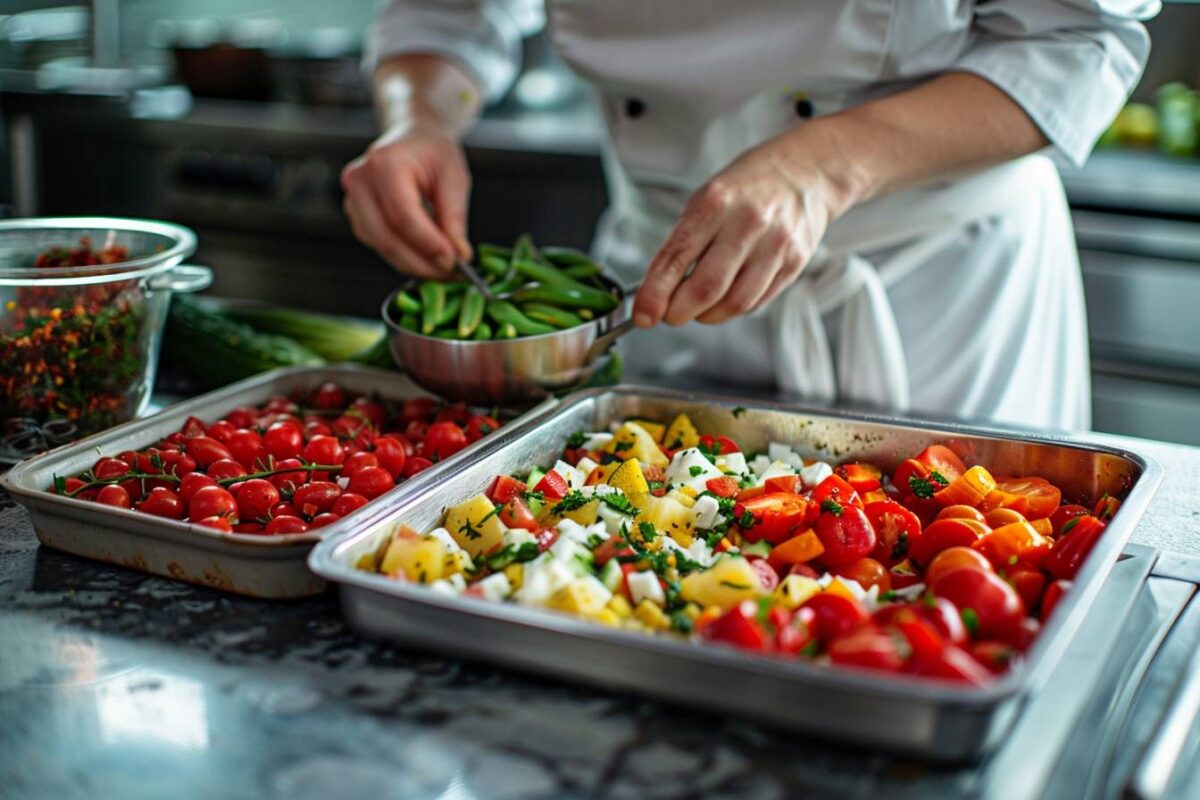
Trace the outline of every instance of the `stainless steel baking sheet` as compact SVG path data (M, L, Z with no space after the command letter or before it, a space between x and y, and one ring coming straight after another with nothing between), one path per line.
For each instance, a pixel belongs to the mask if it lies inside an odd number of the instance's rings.
M411 642L469 657L681 703L719 713L739 715L808 733L944 762L978 758L999 744L1027 697L1043 683L1075 633L1161 479L1160 465L1142 455L1086 442L876 416L862 416L714 396L635 387L582 391L485 441L475 453L437 483L403 495L369 525L323 541L309 556L313 571L339 585L344 611L352 625L368 634ZM634 416L663 420L685 410L701 429L726 431L748 449L763 449L768 441L788 442L804 456L829 460L868 459L888 468L931 443L946 443L1001 475L1041 474L1057 482L1071 499L1088 500L1110 491L1127 498L1056 613L1019 666L989 686L977 688L849 669L833 669L608 628L550 611L435 594L425 588L357 570L354 563L401 522L426 530L438 522L445 508L483 490L493 476L553 462L570 432L603 429L612 421Z
M73 475L90 467L99 456L150 445L178 429L190 415L212 422L239 406L261 404L274 395L312 389L327 381L335 381L355 393L374 393L395 400L428 394L400 373L348 365L288 368L265 373L167 408L157 414L125 424L27 460L0 477L0 485L29 510L38 537L42 544L72 553L161 575L251 596L271 598L299 597L323 591L326 582L310 572L304 560L314 544L323 537L359 524L379 513L394 493L419 490L469 454L473 446L395 488L390 494L318 532L272 536L218 532L212 529L56 495L46 491L56 475Z

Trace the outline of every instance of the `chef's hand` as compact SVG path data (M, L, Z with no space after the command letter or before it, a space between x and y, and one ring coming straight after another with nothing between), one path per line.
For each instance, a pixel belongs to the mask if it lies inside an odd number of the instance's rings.
M466 218L470 179L463 152L454 134L438 125L420 125L381 135L364 154L344 167L341 180L345 193L344 208L356 237L375 250L398 271L425 278L446 278L453 269L455 258L470 259L471 250L466 238Z
M679 220L651 262L634 304L634 322L640 327L650 327L662 321L679 326L695 320L713 325L764 306L796 280L812 255L831 219L840 214L845 203L837 183L821 168L819 159L783 140L773 140L746 152L693 194Z

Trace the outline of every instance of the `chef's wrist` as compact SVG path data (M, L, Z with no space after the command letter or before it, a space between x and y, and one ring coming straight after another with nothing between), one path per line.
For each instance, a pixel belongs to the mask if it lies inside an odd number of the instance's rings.
M855 156L855 149L839 139L841 134L834 125L826 124L822 120L808 123L786 134L782 143L785 150L783 162L791 166L793 184L808 186L816 183L827 205L831 220L839 217L855 205L869 198L876 191L869 162Z
M382 62L376 70L374 78L374 95L382 129L389 138L421 133L444 136L458 141L477 118L481 104L481 95L473 80L454 63L439 55L407 54Z

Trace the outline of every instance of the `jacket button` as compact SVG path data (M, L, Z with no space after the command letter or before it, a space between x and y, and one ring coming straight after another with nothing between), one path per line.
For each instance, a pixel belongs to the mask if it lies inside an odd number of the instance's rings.
M813 117L814 110L811 101L806 98L800 98L795 101L794 106L795 113L800 117L805 119Z
M628 98L625 102L625 113L629 118L634 119L641 117L645 112L646 108L645 104L642 100L635 98Z

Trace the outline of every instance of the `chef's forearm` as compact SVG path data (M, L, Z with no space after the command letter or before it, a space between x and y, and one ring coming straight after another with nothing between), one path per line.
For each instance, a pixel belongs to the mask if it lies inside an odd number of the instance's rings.
M390 133L402 133L421 125L435 125L460 136L477 118L481 103L481 92L467 72L450 60L435 54L407 54L388 59L380 63L374 74L374 95L382 129Z
M906 91L822 118L796 129L797 144L816 148L827 161L826 168L845 208L884 193L932 180L997 164L1044 148L1049 141L1020 106L999 88L982 78L969 73L948 73Z

